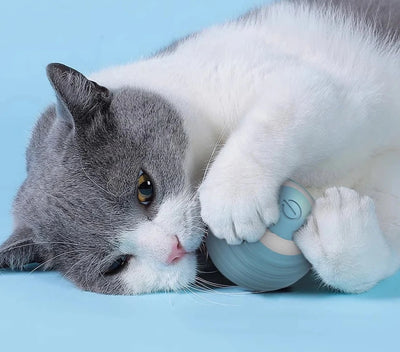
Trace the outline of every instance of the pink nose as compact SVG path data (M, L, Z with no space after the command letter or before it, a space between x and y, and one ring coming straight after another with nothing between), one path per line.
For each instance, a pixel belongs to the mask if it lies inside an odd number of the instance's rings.
M183 247L182 246L177 236L173 236L173 243L170 254L169 255L166 262L167 264L171 264L176 262L186 255L187 253Z

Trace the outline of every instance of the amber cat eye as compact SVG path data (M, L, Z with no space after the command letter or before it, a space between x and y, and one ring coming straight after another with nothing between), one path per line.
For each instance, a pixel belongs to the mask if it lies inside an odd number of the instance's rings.
M139 176L137 184L137 198L139 202L143 205L149 205L152 201L154 197L154 191L152 183L150 177L145 173L141 170L139 174Z

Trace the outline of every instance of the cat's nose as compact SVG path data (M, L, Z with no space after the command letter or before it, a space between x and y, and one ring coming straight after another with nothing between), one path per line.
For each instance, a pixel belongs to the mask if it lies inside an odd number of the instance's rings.
M175 234L173 237L173 242L170 253L168 256L166 263L168 264L172 264L178 261L187 254L186 250L183 248L177 236Z

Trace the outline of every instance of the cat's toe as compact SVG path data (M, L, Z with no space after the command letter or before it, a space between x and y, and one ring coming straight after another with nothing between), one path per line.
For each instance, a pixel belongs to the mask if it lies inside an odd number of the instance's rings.
M254 196L253 197L245 194L239 194L238 190L231 192L228 191L223 194L219 194L217 198L215 192L209 187L200 187L200 193L201 215L203 220L215 236L221 239L225 239L229 244L238 244L243 241L252 242L258 241L263 235L270 224L277 222L279 215L279 210L277 201L273 199L269 202L264 202ZM217 192L221 193L221 188Z
M266 226L264 218L260 213L253 203L243 204L239 204L235 203L233 207L232 212L232 216L235 233L237 238L241 240L249 242L253 242L258 241L262 237L266 230Z

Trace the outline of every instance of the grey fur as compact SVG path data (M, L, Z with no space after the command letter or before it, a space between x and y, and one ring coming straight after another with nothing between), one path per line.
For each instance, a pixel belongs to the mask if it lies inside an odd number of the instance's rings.
M190 34L185 36L181 38L174 41L165 47L160 50L159 50L152 56L161 56L168 55L173 53L185 42L196 37L197 35L197 33L192 33Z
M309 6L315 6L319 7L323 10L334 10L339 13L343 14L344 17L352 17L360 23L373 28L378 36L385 41L396 41L400 39L400 0L282 0L303 4ZM253 9L241 16L236 21L245 24L256 23L264 20L268 12L268 6L265 6Z
M366 23L368 26L373 27L377 34L386 41L389 40L399 40L400 36L400 0L292 0L294 1L306 3L315 6L319 6L336 9L345 15L351 14L362 23Z
M398 40L400 37L400 0L283 0L301 3L313 6L317 6L328 9L330 8L340 12L347 16L351 14L362 23L374 27L378 35L385 40ZM250 10L233 21L245 24L255 23L264 19L265 14L268 12L268 6L263 6ZM192 33L174 41L154 54L154 56L160 56L172 54L185 42L196 37L198 33Z
M105 276L101 273L119 255L117 237L121 231L133 228L136 224L155 215L159 204L166 195L180 192L184 181L183 160L187 142L180 116L164 99L152 93L130 89L117 90L112 93L88 80L78 72L62 65L50 65L48 69L50 79L57 93L60 107L51 106L40 118L34 130L27 152L28 175L17 195L14 205L16 228L13 234L0 249L0 266L19 269L32 260L44 263L43 267L57 269L83 289L105 293L124 294L124 289L116 276ZM149 208L145 208L136 201L136 183L140 168L149 173L157 190L155 200Z

